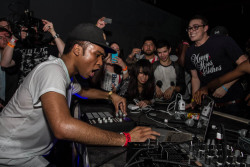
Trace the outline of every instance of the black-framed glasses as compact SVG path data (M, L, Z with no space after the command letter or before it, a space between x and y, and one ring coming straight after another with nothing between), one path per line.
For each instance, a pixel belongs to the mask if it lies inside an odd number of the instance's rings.
M192 30L195 31L199 29L199 27L204 27L206 25L194 25L193 27L189 27L185 30L188 32Z

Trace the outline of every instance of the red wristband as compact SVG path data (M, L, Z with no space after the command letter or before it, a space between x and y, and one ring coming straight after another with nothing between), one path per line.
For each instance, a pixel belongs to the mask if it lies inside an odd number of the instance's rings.
M127 133L123 132L124 136L125 134L126 140L124 145L122 146L125 147L128 145L128 142L131 142L131 137L129 133Z

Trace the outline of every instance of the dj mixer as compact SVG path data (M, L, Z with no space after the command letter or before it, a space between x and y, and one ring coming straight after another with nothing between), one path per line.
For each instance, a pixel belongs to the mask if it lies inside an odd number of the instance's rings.
M115 147L116 148L106 147L99 148L93 147L88 147L90 162L99 164L110 163L114 162L115 166L121 165L127 167L163 167L167 166L171 167L190 166L221 167L225 166L232 167L250 167L250 152L249 125L244 124L221 117L217 118L214 114L211 120L212 108L208 109L204 107L200 112L200 120L194 120L194 124L187 126L186 121L178 120L173 120L173 124L167 116L167 113L154 109L149 111L143 110L136 112L130 112L128 109L128 115L126 116L120 111L116 114L113 108L108 105L102 104L100 107L95 104L91 105L88 102L88 105L83 104L79 104L79 113L80 119L94 126L107 130L117 132L129 131L137 125L144 125L151 126L154 130L161 129L165 129L161 133L161 137L158 137L157 140L148 140L142 143L137 143L133 142L129 143L127 149ZM233 134L232 137L228 137L229 132L221 134L225 137L222 141L215 137L216 130L211 130L211 124L220 123L224 122L240 129L247 127L248 133L244 136L238 136L238 134ZM117 152L117 155L121 155L119 151L124 153L121 159L112 161L112 158L107 155L112 152ZM202 128L198 127L199 123L202 125ZM193 130L200 131L197 133ZM168 122L164 121L168 118ZM96 151L100 152L96 155ZM170 128L170 125L175 128ZM111 161L106 161L107 158ZM227 136L228 141L225 140ZM207 133L209 129L209 135ZM201 138L198 136L204 136ZM112 157L116 157L114 154ZM227 120L231 123L226 122ZM236 139L232 141L231 139Z
M194 140L186 142L180 143L171 143L165 142L161 143L157 141L148 141L144 143L130 143L128 148L127 157L127 162L124 166L143 167L163 167L168 166L172 167L187 166L194 166L217 167L221 167L225 166L232 167L250 167L250 155L245 154L243 151L231 145L226 145L222 143L219 144L215 139L208 139L205 144Z

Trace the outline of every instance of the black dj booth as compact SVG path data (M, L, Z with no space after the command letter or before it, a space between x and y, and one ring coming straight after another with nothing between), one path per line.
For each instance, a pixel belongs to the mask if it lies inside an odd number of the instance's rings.
M137 167L152 166L243 166L250 167L250 120L246 118L242 118L222 113L212 110L211 114L206 118L202 118L202 108L194 110L189 110L185 111L186 114L190 113L193 115L199 113L200 117L199 119L178 118L174 115L168 112L167 107L168 104L156 104L149 108L141 110L127 110L128 115L124 116L121 112L115 115L113 103L105 100L86 100L78 99L72 110L73 116L94 126L119 133L122 132L127 132L137 126L148 126L162 135L153 141L148 140L143 143L129 143L128 147L93 146L76 143L73 144L73 156L74 166L85 167L89 166L93 167L98 166L133 166ZM198 127L201 122L206 125L204 129ZM218 140L218 134L222 135L222 140Z

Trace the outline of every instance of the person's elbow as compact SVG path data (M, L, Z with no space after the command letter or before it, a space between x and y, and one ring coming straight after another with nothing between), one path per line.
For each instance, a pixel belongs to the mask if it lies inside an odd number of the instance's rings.
M248 59L249 58L245 55L240 56L237 60L236 63L238 65L242 63Z
M53 128L52 129L53 133L56 138L60 140L64 140L69 138L68 135L69 135L68 131L70 128L69 129L69 124L65 123L59 123Z

